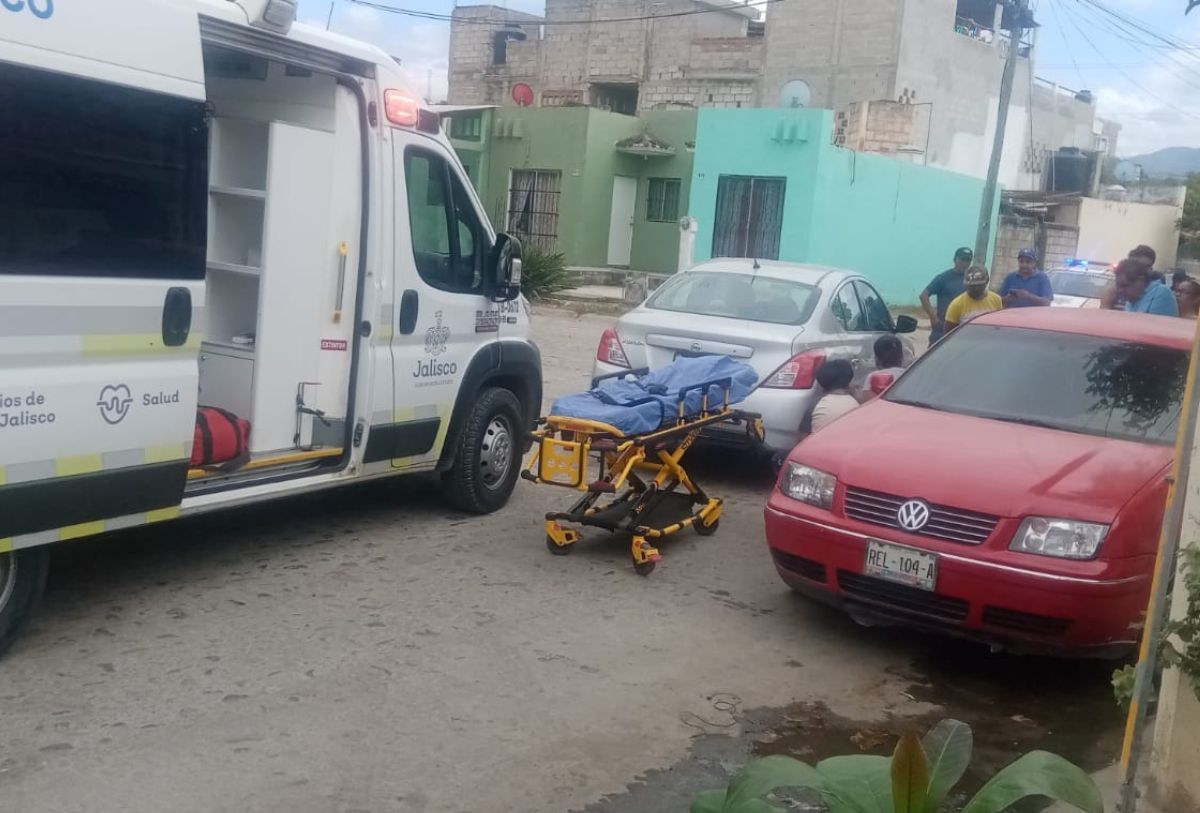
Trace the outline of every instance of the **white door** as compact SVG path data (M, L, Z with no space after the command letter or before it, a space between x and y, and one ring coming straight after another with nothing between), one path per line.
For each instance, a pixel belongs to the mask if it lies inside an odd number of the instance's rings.
M7 124L0 128L0 551L86 535L177 515L186 480L197 406L199 335L205 297L205 228L207 199L205 102L201 99L163 94L8 64L0 47L0 106Z
M611 266L626 266L630 264L637 190L637 178L615 175L614 180L610 219L610 226L607 259L607 264Z

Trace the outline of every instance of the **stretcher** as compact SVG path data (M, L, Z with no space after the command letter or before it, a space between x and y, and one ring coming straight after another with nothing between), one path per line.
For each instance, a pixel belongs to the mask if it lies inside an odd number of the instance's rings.
M596 527L617 535L628 535L634 570L647 576L662 558L657 546L658 541L691 526L704 537L716 532L723 509L721 500L706 493L687 472L681 460L705 428L725 421L737 421L757 442L763 439L761 416L734 408L752 389L758 377L751 367L723 357L679 360L658 371L627 371L593 379L593 390L556 401L547 417L539 419L533 433L534 448L521 477L532 482L569 488L583 493L567 511L545 514L546 544L551 553L565 556L582 537L578 526Z

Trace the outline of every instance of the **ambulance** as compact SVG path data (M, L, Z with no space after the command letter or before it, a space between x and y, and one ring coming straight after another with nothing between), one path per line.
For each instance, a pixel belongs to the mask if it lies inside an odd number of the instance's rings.
M374 47L296 23L294 0L0 0L0 649L11 642L45 584L51 543L367 480L421 472L439 475L450 503L466 512L491 513L508 501L542 396L541 362L520 290L520 243L493 230L433 111L404 86L396 60ZM214 407L249 423L248 449L234 465L195 465L198 407Z

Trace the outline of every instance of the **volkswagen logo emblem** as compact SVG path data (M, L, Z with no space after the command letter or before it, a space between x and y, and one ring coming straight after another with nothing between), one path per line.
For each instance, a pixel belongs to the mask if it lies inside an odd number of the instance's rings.
M914 499L903 503L897 511L897 522L901 528L910 531L918 531L926 525L930 518L929 506L923 501Z
M690 346L691 352L700 352L702 348L702 344L698 342L693 342Z

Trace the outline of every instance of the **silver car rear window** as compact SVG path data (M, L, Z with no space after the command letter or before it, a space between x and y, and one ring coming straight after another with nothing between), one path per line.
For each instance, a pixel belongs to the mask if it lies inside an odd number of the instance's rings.
M687 272L674 277L656 291L647 302L648 308L777 324L799 325L808 320L819 298L819 290L813 286L777 278L747 274L700 272Z

